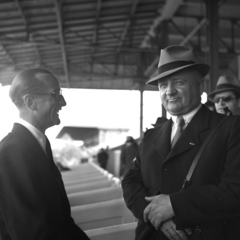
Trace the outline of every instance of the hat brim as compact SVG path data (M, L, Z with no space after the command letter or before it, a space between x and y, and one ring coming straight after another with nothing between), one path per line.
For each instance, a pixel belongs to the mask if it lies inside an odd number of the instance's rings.
M208 96L212 101L214 97L217 93L219 93L228 91L232 91L237 93L240 94L240 88L236 87L227 87L229 88L224 88L215 90L212 92L208 94Z
M206 64L196 63L195 64L191 64L187 65L177 68L167 71L163 73L159 74L148 81L146 84L152 86L158 86L158 81L163 78L179 71L185 69L189 68L190 69L194 69L198 71L201 75L201 78L205 77L209 72L210 68L210 66Z

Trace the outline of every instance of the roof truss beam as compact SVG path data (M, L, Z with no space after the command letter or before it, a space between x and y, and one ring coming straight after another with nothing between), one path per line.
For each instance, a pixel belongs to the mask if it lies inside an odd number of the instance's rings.
M67 59L66 51L65 47L65 43L63 30L62 15L62 1L54 0L54 3L56 11L57 21L59 33L60 41L61 51L63 60L63 64L66 81L68 88L69 86L69 81L70 83L69 74Z
M122 45L123 45L125 37L131 24L133 20L133 17L136 11L137 6L139 2L139 0L135 0L132 5L131 11L129 17L123 30L122 34L120 38L118 47L117 52L119 52Z
M149 41L151 37L155 37L156 33L155 34L155 30L160 24L162 22L165 20L168 20L172 18L180 6L182 4L183 0L166 0L166 2L163 8L161 8L157 11L160 13L160 16L155 19L152 25L151 25L147 35L145 37L142 42L141 47L145 47L148 46L148 41Z
M40 63L41 63L41 58L37 47L32 40L32 36L30 32L29 31L29 26L27 20L20 4L19 0L15 0L15 3L17 7L18 11L20 14L24 22L24 23L26 30L26 40L27 42L31 42L34 48L36 56Z

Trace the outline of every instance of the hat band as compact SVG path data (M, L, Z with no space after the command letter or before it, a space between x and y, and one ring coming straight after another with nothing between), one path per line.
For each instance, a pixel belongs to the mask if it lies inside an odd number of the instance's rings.
M230 84L219 84L216 88L216 90L219 90L227 88L240 88L240 87Z
M174 62L168 63L163 65L158 68L158 74L161 74L167 71L175 69L181 67L185 66L196 63L193 61L176 61Z

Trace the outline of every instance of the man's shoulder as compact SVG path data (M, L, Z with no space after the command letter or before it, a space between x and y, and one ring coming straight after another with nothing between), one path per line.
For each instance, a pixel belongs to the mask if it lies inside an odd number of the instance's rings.
M0 142L0 151L2 151L4 149L15 149L16 147L20 147L25 141L27 136L29 136L26 134L29 134L29 131L23 126L21 124L15 123L13 128L12 131L7 134Z
M10 144L15 144L13 143L18 142L20 143L17 139L14 133L10 132L0 141L0 150L4 147Z
M153 134L158 133L158 132L162 127L166 126L165 124L167 123L165 122L172 121L164 117L159 117L156 122L156 123L153 128L147 129L144 134L144 136L148 135L149 134Z

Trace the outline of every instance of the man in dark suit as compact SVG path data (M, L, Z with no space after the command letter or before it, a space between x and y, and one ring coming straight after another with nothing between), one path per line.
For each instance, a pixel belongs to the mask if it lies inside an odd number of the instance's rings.
M191 49L183 46L171 46L161 51L157 76L149 80L147 84L158 87L162 103L172 118L159 126L147 131L142 141L140 150L131 168L122 181L123 192L125 201L128 207L138 219L138 223L136 231L136 240L192 239L213 240L225 240L240 239L240 123L240 118L236 116L227 117L220 128L211 139L202 154L191 178L190 185L183 191L182 186L194 158L210 132L225 116L209 110L209 109L200 103L204 85L203 78L209 71L208 65L195 62Z
M60 173L53 161L52 151L48 140L45 135L45 130L50 127L60 124L60 121L58 113L66 103L57 80L49 71L41 69L30 69L19 73L13 80L10 90L10 97L19 110L19 119L14 125L12 131L0 142L0 234L3 240L9 240L85 240L89 239L85 233L75 224L71 216L71 210Z

